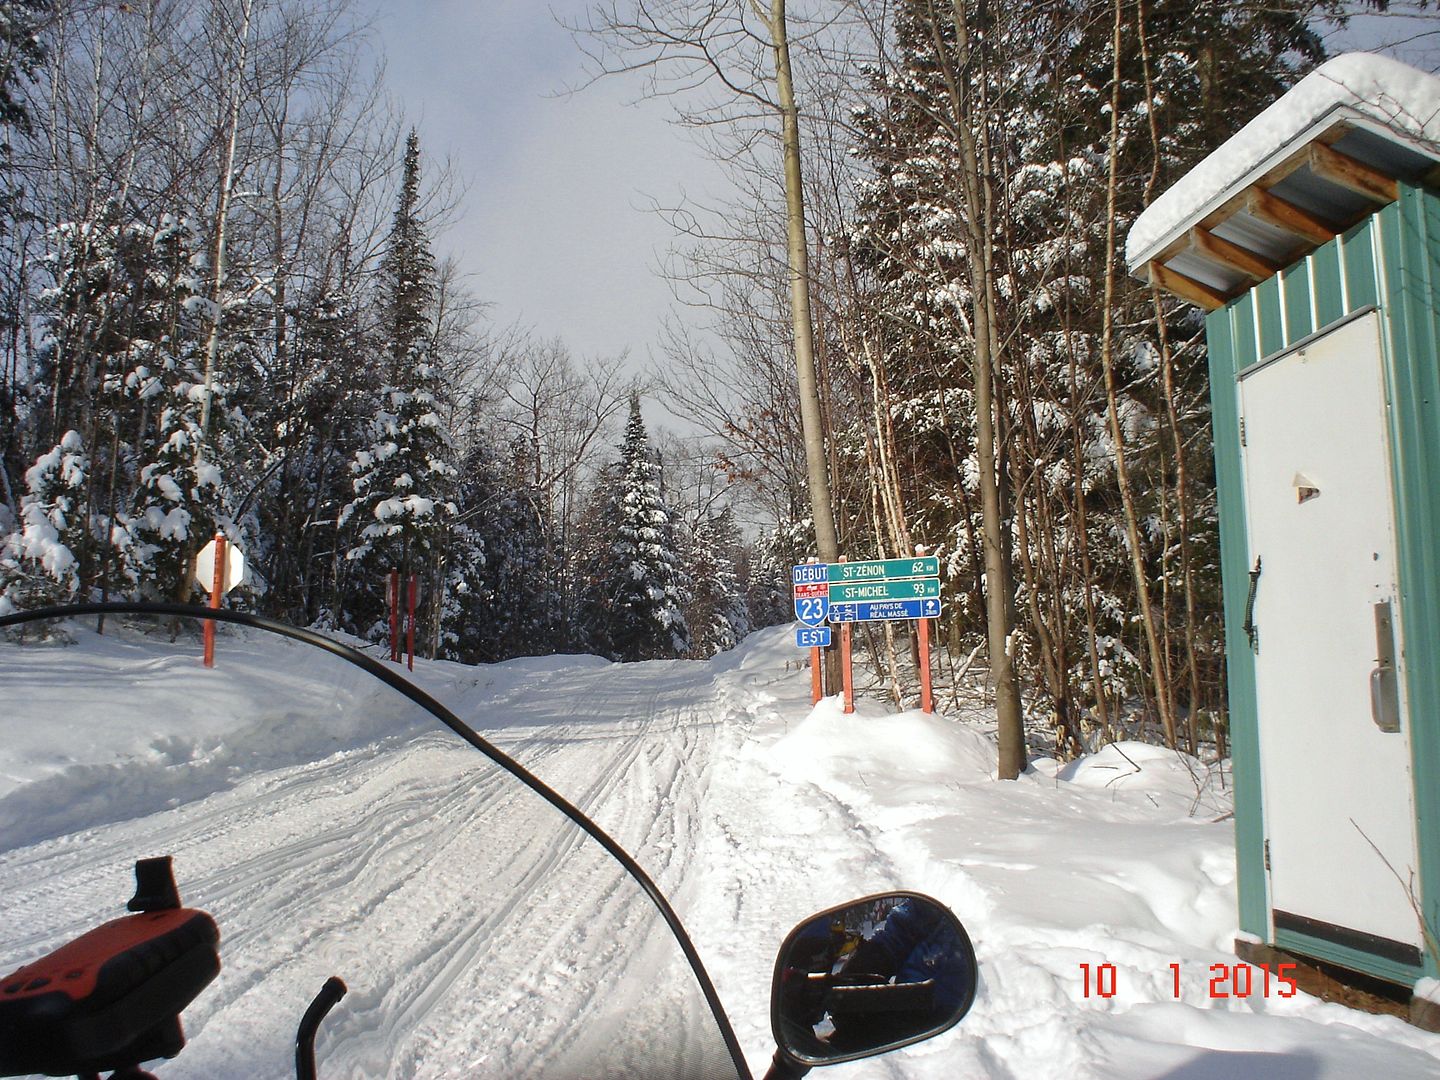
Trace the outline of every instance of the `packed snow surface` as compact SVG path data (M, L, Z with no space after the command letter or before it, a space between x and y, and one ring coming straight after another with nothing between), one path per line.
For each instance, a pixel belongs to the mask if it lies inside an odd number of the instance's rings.
M1440 158L1440 78L1390 58L1366 53L1350 53L1331 59L1311 72L1160 196L1137 219L1126 240L1126 262L1132 270L1149 257L1176 230L1205 215L1246 182L1249 175L1323 117L1339 109L1376 122L1426 147Z
M212 911L221 927L223 972L184 1015L190 1044L161 1077L279 1077L291 1074L293 1025L326 976L339 973L351 990L321 1031L320 1076L586 1076L598 1044L617 1041L663 1076L667 1042L693 1055L704 1039L673 964L674 943L656 937L608 856L484 759L365 674L306 646L247 631L222 632L214 671L199 666L197 642L111 622L104 637L73 623L70 644L0 643L0 885L0 973L12 970L101 919L122 915L134 858L173 853L184 900ZM1016 783L995 781L993 724L983 715L933 717L864 703L848 717L832 699L812 708L788 627L761 632L715 660L613 665L590 657L550 657L476 668L418 661L414 678L473 726L587 811L648 869L685 921L758 1077L772 1054L767 1001L774 951L789 928L817 909L895 887L931 893L955 909L977 946L982 981L972 1013L947 1035L885 1057L834 1067L833 1076L1017 1080L1331 1080L1377 1075L1393 1080L1440 1076L1440 1037L1301 995L1213 998L1211 966L1236 964L1233 831L1221 774L1157 747L1127 742L1065 766L1043 758ZM533 1052L548 1024L562 1033L541 1058Z

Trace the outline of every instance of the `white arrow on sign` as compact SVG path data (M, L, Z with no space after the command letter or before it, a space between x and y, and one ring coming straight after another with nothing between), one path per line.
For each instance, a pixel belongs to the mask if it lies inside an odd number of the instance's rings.
M227 593L240 584L243 579L245 570L245 561L243 553L235 544L227 542L225 546L225 564L221 592ZM213 538L201 551L196 558L195 577L200 586L208 593L213 587L215 580L215 568L216 542Z

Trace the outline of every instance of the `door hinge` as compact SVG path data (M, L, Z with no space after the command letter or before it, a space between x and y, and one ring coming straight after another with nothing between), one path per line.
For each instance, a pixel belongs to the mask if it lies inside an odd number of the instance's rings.
M1239 422L1239 432L1240 444L1243 448L1247 446L1247 441L1246 422L1244 417L1240 417Z
M1266 839L1263 843L1263 859L1264 867L1267 871L1271 869L1270 840Z

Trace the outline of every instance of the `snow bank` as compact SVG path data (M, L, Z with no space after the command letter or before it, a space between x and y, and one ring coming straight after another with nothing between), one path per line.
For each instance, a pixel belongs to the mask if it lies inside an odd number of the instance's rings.
M1334 58L1315 69L1158 198L1137 219L1126 240L1126 262L1132 270L1150 258L1173 232L1210 212L1236 190L1248 184L1256 172L1269 165L1273 155L1322 120L1341 112L1382 126L1429 148L1440 157L1440 78L1392 59L1367 53L1351 53Z
M1202 1080L1335 1080L1370 1074L1419 1080L1440 1073L1440 1040L1389 1017L1369 1016L1300 996L1214 997L1211 979L1237 962L1234 845L1227 774L1184 755L1143 743L1119 743L1074 763L1040 758L1013 784L995 781L996 741L991 727L913 712L895 715L866 700L846 716L835 698L810 707L805 674L797 671L749 705L750 722L735 753L717 767L710 801L730 838L758 836L758 844L735 852L728 841L706 848L703 861L726 886L695 911L749 935L764 918L784 929L818 907L870 892L904 887L930 893L949 904L965 922L980 956L982 986L972 1014L953 1033L852 1072L872 1076L1149 1080L1160 1076ZM700 942L726 1000L763 986L769 971L721 932ZM768 1024L742 1013L736 1022L753 1064L767 1052ZM752 658L731 668L757 684L761 668ZM1095 979L1102 964L1114 981L1103 996Z
M240 778L266 770L305 763L410 732L425 722L416 711L397 717L395 708L367 708L364 703L395 696L374 678L312 647L264 634L226 628L218 634L218 666L207 671L199 662L199 639L170 646L167 633L150 632L112 617L103 636L88 621L67 623L68 644L29 645L13 651L2 673L10 709L0 746L0 852L69 832L143 816L229 788ZM26 701L42 702L44 716L26 711Z

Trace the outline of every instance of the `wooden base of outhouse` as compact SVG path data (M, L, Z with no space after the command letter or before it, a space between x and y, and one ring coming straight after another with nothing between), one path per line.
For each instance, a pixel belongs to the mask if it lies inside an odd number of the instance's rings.
M1370 1013L1397 1016L1426 1031L1440 1032L1440 1004L1414 996L1409 988L1324 962L1290 953L1265 944L1236 939L1235 952L1240 959L1254 965L1264 965L1275 972L1280 964L1294 965L1293 976L1299 989L1318 998Z

